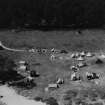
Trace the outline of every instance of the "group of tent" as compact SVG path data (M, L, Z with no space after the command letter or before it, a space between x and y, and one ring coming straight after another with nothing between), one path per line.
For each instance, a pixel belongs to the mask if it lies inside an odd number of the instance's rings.
M71 75L71 80L74 81L81 81L83 76L79 76L81 75L77 72L81 70L79 69L82 68L89 66L85 60L88 59L93 58L91 57L96 58L95 64L103 64L103 59L105 59L105 57L104 53L102 53L99 55L97 55L94 53L82 51L83 52L76 52L71 54L68 59L73 59L77 61L78 62L76 66L72 65L74 66L70 66L70 70L74 71L73 72ZM94 72L85 72L85 75L88 81L89 79L89 81L92 80L99 79L100 77L98 73ZM64 57L61 55L59 57L59 53L58 56L54 53L55 54L52 53L50 57L50 60L53 61L59 58L61 60L63 60ZM67 52L63 54L65 54L65 56L69 54Z
M76 81L81 80L81 77L78 75L77 74L80 69L81 68L87 66L88 66L86 62L84 62L86 57L92 58L91 57L95 56L96 55L90 52L87 52L84 51L80 52L72 53L72 54L68 56L71 57L67 59L74 59L78 61L79 63L75 66L71 66L70 68L73 72L73 74L71 74L71 80ZM34 81L35 77L39 76L39 74L35 71L30 71L30 69L28 63L27 63L24 61L19 61L17 67L17 73L20 74L21 74L22 71L27 73L28 74L23 81L31 83ZM53 48L50 50L49 50L45 48L39 48L35 49L30 49L27 51L32 52L38 52L40 54L44 53L49 52L51 53L50 60L52 60L52 61L56 59L56 54L61 54L61 55L63 54L68 55L69 53L69 52L65 50L61 50ZM89 80L97 78L99 78L96 73L86 73L87 79ZM3 49L13 51L24 51L26 50L22 50L12 49L7 47L3 45L1 41L0 42L0 47L1 51ZM54 84L50 84L49 83L48 88L56 87L59 87L59 83L60 84L65 82L61 79L58 79L58 82ZM100 59L105 59L105 55L103 54L101 54L98 58L96 62L96 64L101 63L102 63L104 62ZM58 57L62 60L63 58L62 56ZM22 83L20 82L16 82L16 81L13 83ZM10 83L10 84L14 84L12 83L14 82Z
M96 55L92 53L88 52L89 53L82 52L80 53L76 53L71 55L72 58L75 58L75 60L79 61L77 65L75 66L71 66L70 68L73 72L71 75L71 80L74 81L81 81L83 76L81 76L77 73L81 70L79 69L87 66L89 65L85 62L85 57L89 57L90 58L96 56L96 59L95 64L103 64L103 59L105 59L105 55L104 54L98 55ZM95 72L87 72L89 71L85 72L85 77L86 75L87 80L91 80L98 79L100 78L99 74Z
M50 89L54 89L59 88L61 84L64 84L64 79L60 78L59 77L56 81L56 83L54 83L48 84L48 85L45 89L45 91L49 91Z
M85 72L85 77L86 75L87 80L91 81L92 80L99 79L100 77L99 73L93 72ZM71 80L74 81L81 81L83 78L82 74L81 76L77 73L74 72L71 76Z

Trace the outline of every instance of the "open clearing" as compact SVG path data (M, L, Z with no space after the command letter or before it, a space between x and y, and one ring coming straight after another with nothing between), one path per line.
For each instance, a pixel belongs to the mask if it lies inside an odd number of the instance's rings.
M72 90L79 91L78 94L85 92L81 90L89 90L91 94L92 89L95 89L100 91L104 91L104 82L101 83L100 86L95 85L94 82L87 83L86 81L85 81L81 83L76 83L76 84L71 81L70 80L70 76L72 72L70 71L70 67L73 63L73 61L72 60L63 62L55 61L56 62L51 62L49 59L49 54L40 55L38 54L26 52L18 53L9 52L5 52L5 54L7 54L15 60L19 60L19 59L27 61L31 66L31 69L39 72L41 76L37 78L36 78L35 82L37 83L37 86L30 90L22 90L15 87L21 95L28 96L33 99L34 98L38 96L42 97L44 99L51 97L53 97L57 100L60 105L71 105L70 98L71 97L69 93L71 89ZM83 34L79 34L75 31L55 31L51 32L31 31L25 31L16 33L8 31L3 32L5 31L0 32L0 39L7 47L14 48L24 48L26 49L39 47L51 49L51 48L64 49L68 50L69 52L78 51L90 51L100 53L98 52L103 51L105 54L104 49L105 51L105 31L101 30L85 30L81 33ZM85 70L86 71L94 71L101 72L103 76L104 78L105 69L105 61L103 65L99 66L93 64L94 60L94 58L87 62L92 62L93 65L83 68L80 72L82 76ZM58 77L64 78L65 83L60 86L60 88L46 92L44 91L45 87L47 87L49 83L51 83L55 82ZM63 97L69 98L69 103L68 100L65 102ZM36 66L35 63L40 63L40 66ZM4 52L2 50L0 53L4 54ZM68 96L66 97L66 93L68 93ZM87 100L87 102L90 102L90 100ZM103 77L103 81L102 79L103 82L105 80ZM99 97L101 96L98 93ZM75 101L75 97L73 100ZM101 102L100 99L99 102ZM101 85L101 89L100 87Z

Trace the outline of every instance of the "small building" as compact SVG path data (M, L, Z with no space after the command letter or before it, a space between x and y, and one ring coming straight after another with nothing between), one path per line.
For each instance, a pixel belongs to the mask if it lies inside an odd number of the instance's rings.
M57 84L51 83L53 84L48 84L48 88L50 88L54 89L59 88L59 85Z

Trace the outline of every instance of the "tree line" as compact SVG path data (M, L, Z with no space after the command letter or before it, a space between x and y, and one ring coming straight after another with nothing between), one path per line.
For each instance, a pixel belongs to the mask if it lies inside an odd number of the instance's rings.
M0 1L0 27L14 27L14 28L19 26L20 27L39 27L43 26L54 27L99 27L104 25L105 19L105 1L103 0L64 0L4 0Z

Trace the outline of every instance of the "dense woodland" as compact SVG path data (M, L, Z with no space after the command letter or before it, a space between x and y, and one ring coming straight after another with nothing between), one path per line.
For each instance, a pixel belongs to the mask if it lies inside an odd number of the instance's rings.
M3 28L11 28L24 27L28 27L35 28L43 26L50 27L65 27L76 28L80 27L84 28L89 27L89 28L98 27L103 27L105 23L105 0L1 0L0 3L0 27Z

